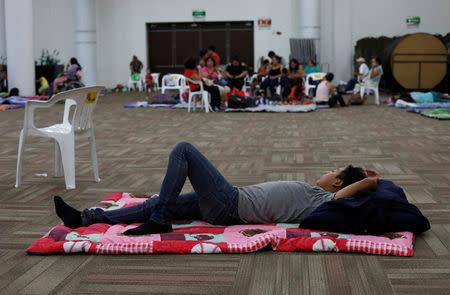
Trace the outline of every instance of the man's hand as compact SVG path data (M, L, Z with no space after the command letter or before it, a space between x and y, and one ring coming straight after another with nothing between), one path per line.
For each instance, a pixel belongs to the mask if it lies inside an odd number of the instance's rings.
M366 180L368 183L368 189L372 190L376 190L379 178L377 174L376 176L368 177L367 176Z

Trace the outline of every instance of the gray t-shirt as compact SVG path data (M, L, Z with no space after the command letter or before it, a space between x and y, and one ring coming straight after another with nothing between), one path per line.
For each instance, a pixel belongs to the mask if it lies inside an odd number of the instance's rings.
M332 200L335 194L328 192L317 186L313 186L304 182L292 181L277 181L273 182L269 182L238 188L239 192L239 201L238 210L240 218L247 223L300 223L315 209L323 203Z

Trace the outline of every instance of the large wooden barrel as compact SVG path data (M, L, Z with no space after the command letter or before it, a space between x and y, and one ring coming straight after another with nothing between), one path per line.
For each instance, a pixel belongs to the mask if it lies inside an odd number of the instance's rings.
M444 44L437 38L431 34L423 33L418 33L409 35L395 41L383 51L383 57L386 58L383 63L386 66L390 67L387 71L392 73L395 80L403 87L407 89L432 89L442 81L447 74L448 53Z

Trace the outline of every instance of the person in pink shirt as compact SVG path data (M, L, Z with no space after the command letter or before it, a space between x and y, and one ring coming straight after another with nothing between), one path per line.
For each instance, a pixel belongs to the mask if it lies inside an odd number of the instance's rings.
M216 68L216 62L213 57L211 57L211 56L207 58L205 62L205 66L202 69L201 73L203 78L206 78L211 80L214 82L216 82L218 80L219 74Z
M324 79L318 84L316 91L316 95L314 98L314 102L319 105L328 105L334 107L338 101L342 108L346 106L345 102L340 94L336 90L332 82L334 75L333 73L327 73Z

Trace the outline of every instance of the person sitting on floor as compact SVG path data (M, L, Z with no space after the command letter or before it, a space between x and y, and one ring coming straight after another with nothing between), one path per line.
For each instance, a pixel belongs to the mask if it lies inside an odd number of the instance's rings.
M362 82L364 77L368 74L369 70L369 68L365 62L366 62L364 58L360 57L356 59L356 65L358 69L359 70L354 73L354 78L351 79L347 82L345 91L349 91L354 89L356 84Z
M40 96L44 95L49 86L49 84L46 78L42 76L42 77L36 80L37 81L35 82L40 84L40 86L37 92Z
M260 86L260 88L262 91L261 95L266 97L266 89L269 88L270 93L271 97L272 97L276 90L276 88L279 84L279 79L281 78L282 74L283 66L281 63L281 57L275 55L272 59L272 63L268 66L268 77L263 80Z
M359 105L363 104L366 100L365 94L361 97L360 91L362 87L377 87L381 78L383 71L380 58L372 58L372 66L368 73L362 76L363 82L356 84L352 95L350 98L350 104Z
M185 71L184 76L192 80L198 81L202 81L202 78L200 74L197 69L197 63L196 58L192 57L187 59L184 65L185 67ZM221 103L221 99L219 90L217 86L213 85L208 85L204 84L203 87L204 90L210 93L211 97L211 107L215 110L220 110ZM192 92L199 91L200 85L194 84L188 81L189 87Z
M340 94L336 90L332 82L334 75L333 73L327 73L325 77L324 77L317 87L316 94L314 98L314 102L319 105L328 105L333 108L338 101L341 107L345 107L346 105L344 100Z
M298 84L291 88L291 91L288 98L289 100L289 102L304 103L305 98L305 94L304 93L305 87L303 84L303 80L301 79L300 78L297 82Z
M57 216L63 220L65 226L72 228L98 223L117 224L123 224L144 223L140 226L124 231L124 235L139 235L172 232L172 220L185 220L189 219L204 220L215 225L227 225L251 223L300 223L321 204L332 200L350 197L363 190L376 190L378 182L378 175L372 171L350 165L344 168L339 168L326 173L320 177L314 185L298 181L279 181L262 183L238 188L229 183L204 155L191 144L184 142L176 145L170 154L166 175L163 181L159 196L150 198L141 204L115 210L105 211L99 208L93 209L86 209L81 212L68 205L58 195L54 199L55 207ZM187 178L191 181L194 192L180 195Z
M247 67L245 63L239 61L239 59L236 55L232 60L231 64L227 66L226 70L225 71L225 76L228 80L228 85L232 88L236 88L239 90L241 90L244 84L244 80L247 75L248 75L248 71Z
M401 95L393 96L389 101L389 103L394 103L398 101L398 100L402 100L408 103L450 103L450 95L447 93L443 93L432 91L428 92L412 92L402 93Z
M304 69L305 74L307 75L313 73L319 73L320 71L315 62L311 60L309 60L306 67Z
M282 96L285 97L290 95L292 87L293 87L299 84L299 80L302 80L305 76L306 78L306 74L303 68L295 58L294 58L290 60L288 69L287 70L287 75L282 76L280 80L280 84L282 85Z
M75 57L70 58L70 64L67 69L60 77L56 78L53 82L53 92L54 94L57 90L59 85L62 83L69 81L75 81L80 80L80 73L82 69L82 68Z

